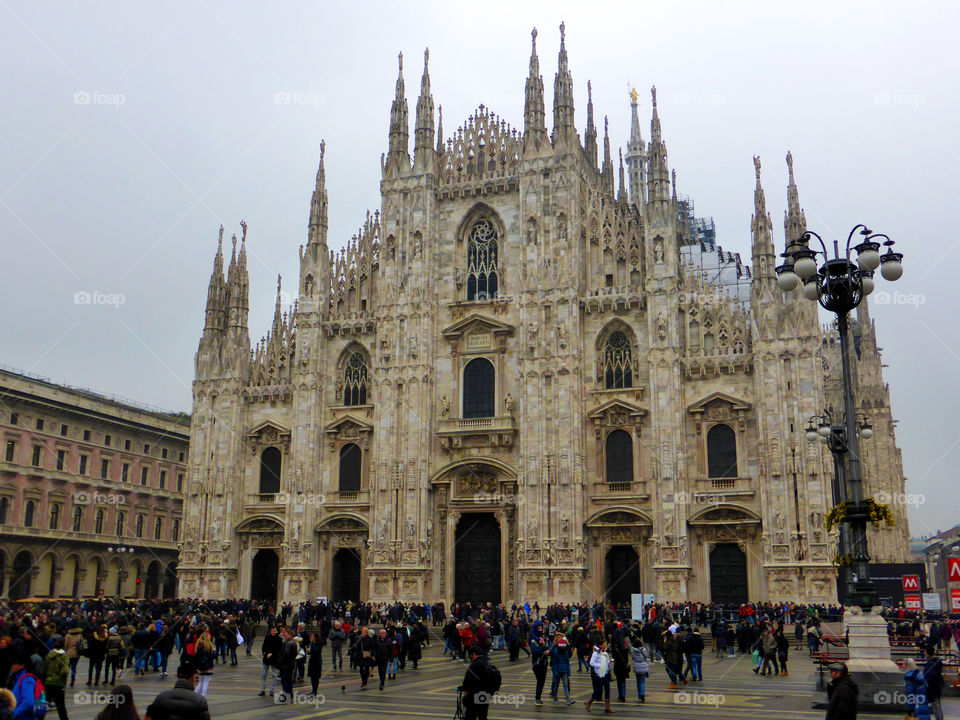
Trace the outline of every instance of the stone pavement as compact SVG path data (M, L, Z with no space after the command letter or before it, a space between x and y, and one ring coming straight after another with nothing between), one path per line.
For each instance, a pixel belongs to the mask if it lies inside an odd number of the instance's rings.
M261 669L258 652L240 659L240 666L216 665L208 697L212 719L235 718L242 720L306 720L310 718L436 719L453 717L456 705L455 687L462 681L466 665L441 657L442 642L433 641L416 671L410 664L380 693L375 668L367 691L359 692L359 676L354 672L324 673L320 686L320 701L308 696L309 684L295 686L296 705L275 705L270 697L258 697ZM680 693L667 690L668 679L662 665L654 665L647 686L647 702L638 705L634 679L628 681L628 703L612 702L618 716L630 718L736 718L740 720L785 720L823 718L824 710L811 707L826 696L816 690L816 670L804 651L791 650L789 677L757 677L752 671L749 656L716 660L709 651L704 657L704 681L681 686ZM549 699L550 676L548 672L543 707L534 706L534 679L526 654L516 663L510 663L505 652L497 650L491 657L503 675L500 701L490 710L490 720L530 720L547 717L586 717L583 702L590 697L589 674L572 672L571 690L577 702L574 706L556 705ZM153 673L141 679L128 674L126 679L133 688L136 706L141 715L158 692L173 686L173 674L164 679ZM92 720L100 710L103 697L91 697L89 687L79 684L67 693L70 720ZM944 717L960 717L960 696L948 689ZM859 718L901 718L903 713L861 713ZM86 663L82 661L78 678L86 678ZM591 714L603 716L603 706L595 706ZM97 693L105 693L110 687L98 686ZM57 718L53 708L47 718ZM327 654L324 667L330 667Z

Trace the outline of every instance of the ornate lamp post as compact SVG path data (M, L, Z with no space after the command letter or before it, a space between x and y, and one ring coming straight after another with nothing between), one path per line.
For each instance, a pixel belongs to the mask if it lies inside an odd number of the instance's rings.
M776 269L780 289L789 293L803 283L803 296L836 315L840 341L843 388L843 412L839 424L835 424L831 415L826 415L817 431L837 457L842 456L845 469L837 482L841 501L846 503L846 521L849 525L849 551L852 558L851 571L856 577L849 603L868 609L879 603L877 591L869 582L869 557L866 534L866 524L869 519L868 505L864 502L859 450L859 438L872 436L872 430L855 411L852 385L849 340L849 312L857 307L874 289L874 273L879 266L883 278L893 282L902 276L902 254L893 251L894 242L886 235L874 233L864 225L858 224L850 231L844 254L840 254L838 241L834 240L832 258L820 234L808 230L783 253L784 263ZM822 250L810 250L809 243L814 238L820 243ZM856 234L862 237L859 243L850 248ZM881 238L888 251L880 256ZM857 252L856 260L851 260L851 248ZM812 424L807 429L808 438L813 429ZM824 257L818 266L818 256Z

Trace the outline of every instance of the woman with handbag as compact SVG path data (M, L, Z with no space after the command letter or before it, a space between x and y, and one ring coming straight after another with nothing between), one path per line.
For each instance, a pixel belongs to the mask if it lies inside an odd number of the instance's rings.
M198 680L196 688L196 692L202 696L206 697L212 677L217 653L215 642L205 626L198 628L199 634L196 641L196 648L195 661L198 674Z
M594 701L605 700L605 713L613 713L610 703L611 675L612 664L610 656L606 651L607 647L606 639L602 638L594 644L594 649L590 660L591 672L591 678L593 685L593 695L586 703L586 709L589 711Z
M372 664L373 664L376 650L376 645L373 638L370 636L368 627L361 628L360 635L351 649L351 654L354 658L359 670L361 681L361 685L360 690L366 690Z

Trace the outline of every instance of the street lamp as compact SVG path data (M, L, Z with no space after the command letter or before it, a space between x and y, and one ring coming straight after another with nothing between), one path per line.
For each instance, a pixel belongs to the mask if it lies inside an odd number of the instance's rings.
M840 254L838 241L833 240L833 257L828 253L826 244L819 234L809 230L787 247L782 265L776 268L778 286L785 292L791 292L803 284L802 295L836 315L840 342L843 388L843 410L840 422L835 424L832 417L826 412L822 418L812 418L805 432L809 440L815 433L834 453L838 468L846 466L839 479L840 500L847 504L846 522L849 523L853 573L855 578L852 604L868 609L879 603L878 592L869 582L866 524L869 516L863 496L858 437L868 438L872 436L872 428L863 416L855 411L852 385L849 340L849 312L857 307L874 289L874 273L879 267L882 276L889 281L896 281L903 274L902 254L893 251L894 242L886 235L873 233L866 225L858 224L849 233L844 254ZM814 237L823 250L810 249L809 244ZM856 234L861 236L860 242L851 248ZM888 251L880 255L881 241ZM851 260L851 249L857 252L856 258ZM818 419L818 426L814 428L812 419ZM824 259L818 265L819 255Z

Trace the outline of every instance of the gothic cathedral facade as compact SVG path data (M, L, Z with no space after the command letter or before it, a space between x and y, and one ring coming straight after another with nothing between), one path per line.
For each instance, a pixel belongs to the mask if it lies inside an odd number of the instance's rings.
M630 141L616 171L606 131L599 149L589 85L585 132L575 131L573 87L562 30L554 88L552 129L548 132L534 30L521 133L483 106L447 140L435 112L425 54L411 158L402 58L382 165L381 204L339 254L327 248L328 209L322 149L295 302L285 310L278 295L272 330L251 349L247 323L246 224L224 275L223 231L208 292L204 330L197 353L184 534L179 571L181 596L314 599L505 602L627 600L633 592L652 593L658 601L837 600L836 536L823 526L832 505L833 460L824 446L804 438L808 418L839 404L836 330L821 327L815 304L777 289L773 229L756 159L750 266L716 246L711 223L697 218L670 174L654 89L649 143L642 138L634 92ZM854 321L858 397L876 432L862 447L866 494L903 494L904 478L872 323L864 303ZM874 561L905 561L908 552L906 511L895 503L896 526L869 531ZM784 243L798 239L805 228L790 156Z

